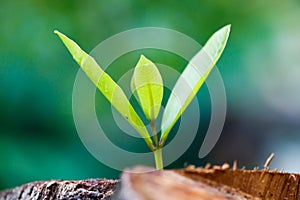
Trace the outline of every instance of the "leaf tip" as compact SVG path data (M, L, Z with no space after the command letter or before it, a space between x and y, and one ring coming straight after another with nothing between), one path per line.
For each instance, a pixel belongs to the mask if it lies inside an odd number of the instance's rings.
M56 34L59 38L63 38L61 37L66 36L64 34L57 30L54 30L53 33Z
M224 26L223 29L227 29L226 30L228 33L228 35L231 29L231 24L228 24Z
M55 33L53 34L56 34L59 38L64 39L62 38L66 36L65 35L57 30L52 31Z
M138 64L135 66L138 67L145 66L152 63L147 57L142 54L141 55L139 59Z
M142 53L138 62L141 63L146 63L148 60Z

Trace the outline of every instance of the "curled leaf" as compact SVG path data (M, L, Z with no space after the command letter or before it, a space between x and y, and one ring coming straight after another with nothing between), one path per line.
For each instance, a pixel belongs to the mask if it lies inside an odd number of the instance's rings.
M133 92L138 99L141 106L148 120L151 121L155 120L159 112L163 96L163 83L162 78L159 71L153 62L152 62L144 56L142 54L135 68L133 76L131 82L131 88Z

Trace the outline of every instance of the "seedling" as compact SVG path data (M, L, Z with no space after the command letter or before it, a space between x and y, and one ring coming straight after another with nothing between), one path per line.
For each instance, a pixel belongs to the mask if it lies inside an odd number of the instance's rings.
M131 82L131 88L134 95L138 101L146 117L149 121L153 137L152 138L143 122L134 109L121 88L108 74L104 72L94 59L80 48L76 43L63 34L58 31L54 31L60 38L81 68L104 96L140 135L154 154L156 169L163 169L162 149L172 128L190 103L202 85L221 55L226 45L230 30L230 24L215 32L204 46L189 63L180 76L175 85L167 102L162 118L160 138L156 130L156 121L160 108L163 96L163 81L159 71L153 62L142 55L141 56L135 68ZM194 61L202 61L198 67L194 65ZM183 85L188 85L189 89L183 88Z

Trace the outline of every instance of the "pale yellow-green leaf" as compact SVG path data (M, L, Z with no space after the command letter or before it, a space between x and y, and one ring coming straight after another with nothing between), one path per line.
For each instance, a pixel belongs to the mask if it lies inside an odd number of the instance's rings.
M230 25L227 25L219 30L211 36L205 45L191 60L177 81L171 93L164 111L163 116L161 127L161 138L160 140L162 144L166 141L169 133L183 112L187 107L198 91L213 68L220 57L226 45L229 36L230 30Z
M143 138L149 147L153 149L152 141L148 132L145 126L142 121L137 114L128 100L122 89L120 88L108 74L103 71L94 59L90 55L85 52L73 41L63 34L57 31L53 31L58 35L69 51L73 57L75 61L79 64L82 69L94 84L106 98L115 108L133 127Z
M142 54L135 68L131 82L131 88L133 92L137 98L148 120L151 121L155 120L159 112L163 96L163 83L162 78L159 71L153 62L152 62L144 56Z

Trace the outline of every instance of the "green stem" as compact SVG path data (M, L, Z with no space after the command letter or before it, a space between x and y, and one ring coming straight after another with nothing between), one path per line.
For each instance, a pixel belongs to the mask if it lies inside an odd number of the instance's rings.
M157 148L159 144L158 139L157 133L156 130L156 124L155 120L151 120L150 123L151 130L154 137L154 142L156 146Z
M162 152L162 147L158 147L157 149L153 151L154 155L155 162L156 168L157 170L161 170L163 169L163 165Z

